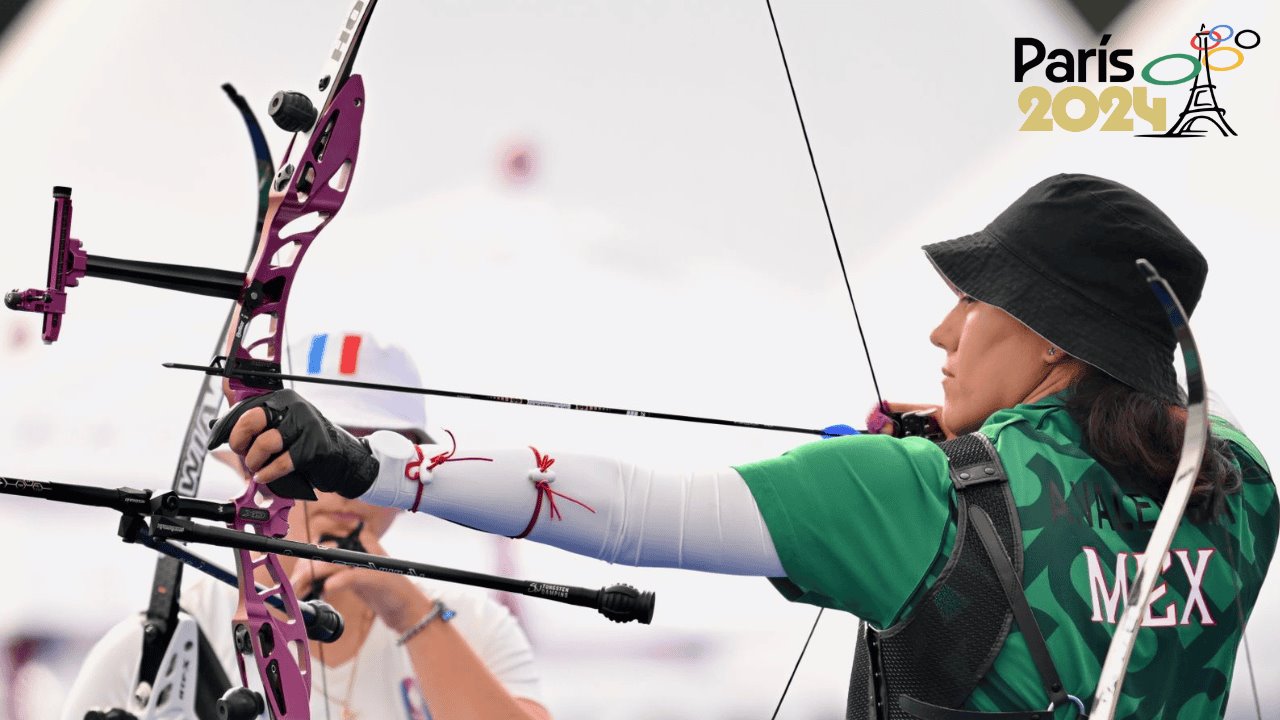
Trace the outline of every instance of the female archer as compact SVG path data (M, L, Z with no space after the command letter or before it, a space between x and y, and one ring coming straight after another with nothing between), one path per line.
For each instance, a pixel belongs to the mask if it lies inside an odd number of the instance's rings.
M1190 311L1198 302L1207 272L1205 259L1167 216L1143 196L1120 183L1084 175L1057 175L1035 185L978 233L924 247L927 257L958 299L929 337L945 354L939 420L948 442L867 433L804 445L778 458L699 472L667 473L626 462L545 448L465 452L489 462L468 462L387 432L359 440L335 432L323 417L291 390L240 404L215 430L215 442L228 441L262 483L298 473L316 488L379 505L433 514L484 531L543 542L605 561L767 577L787 599L848 611L870 626L857 641L847 717L964 720L1002 711L1001 718L1066 717L1092 703L1101 663L1178 461L1187 414L1172 363L1177 343L1164 313L1135 268L1137 258L1149 259ZM1117 718L1223 717L1238 643L1275 549L1280 514L1275 487L1263 457L1238 427L1216 416L1189 510L1177 531L1137 639Z

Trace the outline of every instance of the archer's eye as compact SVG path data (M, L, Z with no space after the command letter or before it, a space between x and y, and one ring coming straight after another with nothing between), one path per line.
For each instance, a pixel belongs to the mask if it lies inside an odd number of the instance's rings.
M970 304L977 301L971 296L962 294L959 298L959 302L966 304Z

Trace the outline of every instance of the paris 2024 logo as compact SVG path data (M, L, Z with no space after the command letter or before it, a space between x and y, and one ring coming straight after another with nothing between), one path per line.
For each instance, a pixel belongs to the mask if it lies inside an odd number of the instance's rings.
M1207 28L1204 24L1187 41L1194 54L1184 50L1155 57L1135 72L1132 49L1107 48L1111 35L1103 35L1097 48L1048 50L1036 37L1017 37L1014 42L1014 81L1021 84L1038 75L1060 86L1027 85L1018 94L1018 106L1024 117L1020 131L1054 131L1082 132L1088 130L1135 132L1135 118L1146 126L1137 135L1144 137L1169 137L1234 136L1238 134L1227 118L1227 101L1214 82L1214 75L1235 71L1245 65L1246 53L1261 45L1261 36L1256 30L1221 23ZM1137 77L1147 84L1111 84L1097 92L1085 86L1065 83L1129 83ZM1182 111L1170 114L1170 110L1182 104ZM1175 91L1186 89L1186 96Z

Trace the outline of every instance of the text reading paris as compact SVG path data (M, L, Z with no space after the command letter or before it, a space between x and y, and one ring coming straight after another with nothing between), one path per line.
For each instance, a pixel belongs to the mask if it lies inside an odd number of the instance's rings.
M1245 51L1259 47L1262 38L1257 31L1220 24L1190 34L1186 49L1157 56L1138 67L1132 49L1109 47L1112 36L1104 33L1096 48L1050 48L1034 36L1014 38L1014 83L1046 81L1053 86L1035 84L1024 87L1018 95L1018 107L1025 117L1020 129L1024 131L1048 131L1056 129L1077 132L1095 128L1105 131L1134 131L1134 116L1146 124L1154 135L1174 137L1200 136L1216 129L1223 137L1237 134L1226 121L1226 111L1212 74L1232 71L1244 65ZM1167 98L1152 95L1153 89L1184 85L1189 89L1183 108L1170 128ZM1097 91L1077 83L1115 83ZM1123 85L1140 79L1144 84Z

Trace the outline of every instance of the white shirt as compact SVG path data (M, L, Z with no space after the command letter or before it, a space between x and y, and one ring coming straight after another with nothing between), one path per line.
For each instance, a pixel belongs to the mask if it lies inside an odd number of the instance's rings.
M312 655L313 682L311 700L312 718L325 718L326 686L332 716L341 718L344 705L361 718L420 720L428 717L407 651L395 644L399 636L377 618L357 656L340 666L321 668L318 652ZM469 643L487 667L513 695L543 703L531 647L521 628L506 608L481 592L411 577L416 586L457 613L450 621ZM65 701L62 720L82 720L87 709L125 707L136 683L142 643L142 623L133 616L114 626L90 651ZM231 620L239 600L236 589L201 576L182 589L181 606L197 620L234 687L239 684L239 671L232 641ZM255 665L249 664L250 687L261 689Z

